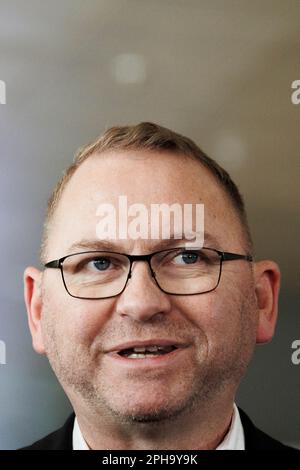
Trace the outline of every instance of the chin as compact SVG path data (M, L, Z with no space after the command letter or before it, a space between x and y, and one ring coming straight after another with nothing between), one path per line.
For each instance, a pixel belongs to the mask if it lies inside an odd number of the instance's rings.
M129 403L117 406L116 403L109 406L114 415L116 415L124 421L134 423L151 423L160 422L174 418L179 415L188 408L187 404L182 402L180 404L179 402L171 404L169 399L165 398L165 400L158 400L155 402L151 401L151 403L139 402L133 403L132 401Z
M145 411L138 411L134 410L134 411L127 410L124 412L119 413L119 416L123 418L124 421L132 423L160 423L164 421L169 420L181 413L177 410L172 410L165 408L160 409L151 410Z

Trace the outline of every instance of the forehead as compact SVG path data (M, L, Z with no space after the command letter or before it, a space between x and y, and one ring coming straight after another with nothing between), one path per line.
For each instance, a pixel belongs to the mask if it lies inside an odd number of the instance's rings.
M98 223L97 211L100 205L109 204L118 209L121 194L126 197L128 207L134 204L142 204L148 209L154 204L180 204L183 208L185 204L204 204L205 230L217 238L220 237L220 244L224 243L224 228L228 229L226 240L239 238L240 226L236 213L228 199L226 194L212 174L203 165L188 157L175 155L166 152L132 151L116 151L90 157L78 168L66 186L53 217L49 237L49 248L53 256L61 257L67 253L70 246L82 239L89 240L95 240L97 221ZM134 244L151 245L151 240L136 240ZM123 240L124 248L127 240ZM128 240L131 247L132 241Z

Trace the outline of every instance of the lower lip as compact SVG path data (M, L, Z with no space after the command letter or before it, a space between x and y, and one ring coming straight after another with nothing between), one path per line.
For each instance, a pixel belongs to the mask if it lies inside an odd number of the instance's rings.
M184 352L189 348L185 347L183 348L178 348L168 353L156 356L149 357L143 358L135 358L137 359L126 357L127 356L122 356L116 353L108 353L107 356L121 366L138 367L152 367L150 366L156 367L171 364L184 354Z

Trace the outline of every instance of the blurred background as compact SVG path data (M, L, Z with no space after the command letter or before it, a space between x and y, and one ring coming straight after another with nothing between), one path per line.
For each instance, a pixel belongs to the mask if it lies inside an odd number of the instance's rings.
M76 150L112 125L154 121L193 138L202 149L228 170L244 195L258 258L271 258L278 262L283 273L278 330L271 344L258 347L249 371L240 388L238 402L258 426L276 438L300 448L300 366L292 363L292 341L300 339L299 288L299 191L300 105L291 104L292 82L300 78L300 0L126 0L26 0L0 0L0 79L6 82L6 104L0 104L0 183L2 280L1 287L0 338L6 345L6 365L0 365L0 449L13 449L30 443L61 425L70 411L70 407L45 358L37 356L32 350L24 306L22 278L25 266L37 263L43 217L49 193L65 167L70 164Z

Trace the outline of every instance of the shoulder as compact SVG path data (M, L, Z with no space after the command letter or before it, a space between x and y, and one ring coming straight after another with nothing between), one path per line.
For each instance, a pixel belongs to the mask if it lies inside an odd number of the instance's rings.
M245 450L268 450L293 451L298 450L288 446L273 438L256 427L247 415L243 410L239 408L239 412L244 431L245 437Z
M62 427L41 439L30 445L18 450L72 450L72 437L75 415L73 412L68 418L64 425Z

